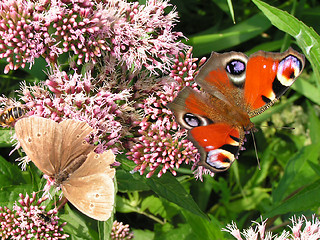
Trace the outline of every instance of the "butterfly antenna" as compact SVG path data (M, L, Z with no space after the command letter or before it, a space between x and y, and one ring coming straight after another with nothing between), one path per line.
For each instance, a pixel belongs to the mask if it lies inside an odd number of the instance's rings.
M252 130L251 129L251 134L253 139L253 143L255 151L257 161L259 169L260 170L261 170L260 161L258 156L256 144L254 134Z
M281 127L271 126L258 126L261 128L268 128L272 127L276 129L292 130L296 129L293 127L289 127L285 126Z

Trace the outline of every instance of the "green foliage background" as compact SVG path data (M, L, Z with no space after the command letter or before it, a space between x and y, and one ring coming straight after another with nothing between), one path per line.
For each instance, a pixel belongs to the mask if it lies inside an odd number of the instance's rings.
M320 146L320 123L319 116L320 93L319 89L320 77L320 39L319 35L320 3L314 0L294 1L296 0L276 1L244 0L240 1L222 0L172 0L172 4L177 6L181 21L177 26L177 30L182 31L189 39L186 43L193 46L194 57L209 56L211 51L240 51L250 54L259 50L272 51L284 51L290 46L305 54L307 62L304 72L279 103L261 115L253 119L259 130L255 135L261 167L259 171L251 137L246 144L247 151L242 151L238 161L226 173L216 174L214 178L206 176L203 182L195 180L189 166L184 166L177 170L179 176L173 177L169 172L158 179L156 175L148 179L136 173L129 173L135 165L123 156L117 156L123 167L117 172L118 193L116 203L115 219L131 226L137 239L200 239L232 239L231 235L220 230L234 220L240 229L250 226L252 220L269 218L268 224L276 226L289 223L288 219L295 214L309 217L314 213L319 214L320 197L320 168L319 164ZM0 206L11 206L20 192L31 192L39 189L44 183L38 170L30 164L24 173L14 161L19 154L9 155L12 144L9 139L11 130L0 129ZM78 212L71 206L67 206L59 217L68 222L65 231L71 235L71 239L108 239L108 225L91 220ZM12 72L6 75L1 74L0 89L7 96L12 96L14 90L19 89L20 80L34 81L38 79L45 79L45 75L41 70L46 64L39 60L31 70L25 69ZM3 72L4 62L0 60L0 72ZM294 127L294 130L283 129L283 126Z

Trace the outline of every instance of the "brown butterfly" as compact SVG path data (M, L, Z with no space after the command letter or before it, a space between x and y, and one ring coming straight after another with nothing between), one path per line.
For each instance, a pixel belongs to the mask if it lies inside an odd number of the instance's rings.
M87 123L74 120L65 120L59 123L52 120L39 117L29 117L18 120L15 126L16 135L22 147L28 156L33 162L42 172L55 180L55 185L60 186L65 197L79 210L91 218L101 221L106 221L111 215L114 203L114 185L113 181L115 170L109 166L114 162L114 154L110 151L99 154L94 152L95 146L89 144L85 139L93 130Z

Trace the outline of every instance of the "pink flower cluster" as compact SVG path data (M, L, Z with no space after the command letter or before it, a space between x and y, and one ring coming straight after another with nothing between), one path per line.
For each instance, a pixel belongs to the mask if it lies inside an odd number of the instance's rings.
M124 225L122 222L114 221L113 224L111 232L111 239L114 240L129 240L134 238L134 236L132 232L131 232L128 224Z
M264 240L313 240L320 239L320 223L319 219L313 216L311 221L306 218L303 214L302 217L296 218L296 216L291 218L292 226L293 227L289 226L292 232L283 231L280 236L271 232L266 231L266 224L267 220L260 222L262 223L252 222L258 225L255 228L251 227L240 232L235 223L229 224L225 227L227 228L222 230L230 233L234 237L238 240L259 240L257 239Z
M32 193L32 198L27 193L25 197L22 193L19 195L21 199L16 202L12 210L6 207L0 207L0 237L3 239L49 239L53 240L60 239L65 239L70 236L63 233L63 228L66 224L65 222L59 225L58 218L56 210L45 211L45 206L41 206L41 203L45 201L48 198L37 198L36 193Z
M196 162L198 158L197 150L186 138L186 131L181 129L175 122L171 111L165 107L184 86L197 87L193 80L200 66L206 59L201 59L197 65L197 59L192 57L191 48L186 52L187 46L178 41L183 35L172 30L178 17L175 9L171 10L167 0L148 0L145 5L140 5L136 2L106 0L102 1L84 0L19 0L15 1L5 0L0 3L0 43L0 58L5 58L8 63L5 71L25 66L27 62L32 64L36 58L44 57L50 65L48 80L32 86L22 86L20 99L24 104L28 115L36 115L59 121L69 118L85 121L97 130L91 141L98 142L97 152L112 148L116 152L125 148L129 151L127 156L137 164L136 170L143 174L147 168L149 177L159 170L158 177L167 171L177 174L174 168L178 168L183 163ZM73 56L69 63L71 67L68 72L61 71L58 64L59 56L65 52ZM170 77L155 79L153 75L170 72ZM199 167L196 171L197 177L206 171Z
M97 130L93 140L94 142L98 141L100 143L96 151L101 152L111 147L116 151L115 144L118 143L121 136L122 125L119 121L122 114L121 106L116 101L122 101L126 102L130 94L128 90L124 90L118 93L112 93L105 86L98 89L94 89L94 80L89 72L83 75L75 73L69 75L65 72L56 70L49 77L45 84L41 84L33 86L23 86L21 90L21 99L25 104L29 115L35 115L53 119L55 121L59 122L65 119L76 119L87 122L90 126Z
M173 134L173 130L177 130L178 127L176 123L167 116L163 118L159 117L157 121L153 123L145 121L143 121L139 124L140 128L138 132L142 135L138 139L139 143L135 144L128 154L128 158L134 161L137 165L135 169L137 171L139 170L141 175L143 174L147 167L150 167L149 172L145 177L151 177L159 166L161 168L158 174L158 178L169 169L173 175L176 175L175 167L178 168L183 162L188 164L193 159L195 154L197 151L190 141L186 140L181 140L182 131L181 130Z
M181 48L186 48L182 43L176 41L183 35L172 30L177 19L177 14L174 10L165 14L165 9L170 6L167 0L161 1L150 0L144 5L139 5L138 2L132 3L122 0L115 1L111 0L100 1L88 0L37 0L33 1L25 0L2 0L0 4L0 57L9 62L5 68L5 72L23 67L28 63L32 65L37 58L44 57L48 63L52 65L57 64L59 56L65 53L71 54L78 65L90 62L96 64L101 57L105 57L104 61L111 62L112 57L116 59L116 64L124 64L128 70L139 71L144 67L152 72L168 70L174 55L178 53Z
M195 62L197 59L192 58L191 49L185 54L181 53L176 56L175 63L170 74L171 78L163 78L157 87L151 95L143 101L142 109L144 110L144 116L142 120L137 123L139 127L138 132L140 136L135 139L135 143L128 154L128 158L134 161L137 165L136 170L142 175L149 166L149 172L146 176L151 177L159 169L158 177L170 170L174 176L176 173L175 168L179 168L182 163L196 162L198 158L197 150L190 141L186 140L186 131L181 129L174 120L173 115L170 110L165 107L167 103L172 101L176 95L183 87L192 83L199 67ZM204 59L201 59L200 65L204 63Z

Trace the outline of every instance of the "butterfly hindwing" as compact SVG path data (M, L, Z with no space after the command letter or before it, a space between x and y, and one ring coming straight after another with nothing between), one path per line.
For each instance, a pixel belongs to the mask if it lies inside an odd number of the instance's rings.
M240 148L243 142L244 133L242 129L236 128L226 123L217 123L215 124L210 124L206 126L195 127L188 132L188 137L200 151L201 156L200 160L198 164L214 172L224 171L228 169L237 157L239 153Z
M82 212L95 219L101 221L106 221L111 215L114 202L114 185L113 181L115 170L109 166L114 162L114 155L110 150L101 154L94 153L93 151L88 155L86 160L80 168L70 175L68 179L61 184L62 191L69 201Z
M188 129L188 139L191 140L198 149L201 155L199 164L215 172L224 171L229 168L237 156L243 141L244 133L242 129L234 126L232 123L232 119L224 118L222 113L228 110L223 101L213 96L207 96L206 94L197 92L189 87L185 87L178 95L168 106L173 112L178 122L183 128ZM209 105L214 101L215 105ZM206 112L205 109L209 109Z
M58 123L48 119L37 117L29 117L27 118L23 118L17 121L15 125L15 129L16 135L23 149L27 155L40 170L45 174L49 176L53 176L56 172L58 167L58 163L56 160L61 158L61 147L62 135L61 130Z

